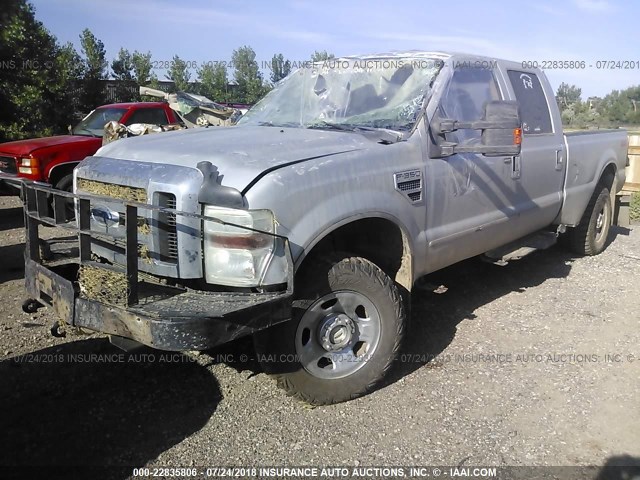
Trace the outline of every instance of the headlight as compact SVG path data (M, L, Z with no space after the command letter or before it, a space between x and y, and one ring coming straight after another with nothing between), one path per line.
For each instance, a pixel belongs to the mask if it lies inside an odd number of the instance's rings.
M31 155L30 157L26 158L18 158L18 169L19 173L29 175L39 175L39 160Z
M216 218L224 222L234 224L239 226L224 225L213 221L204 220L204 252L205 278L208 283L230 286L252 287L287 283L288 266L282 239L272 235L275 231L275 220L270 210L259 210L247 211L211 206L205 206L203 215ZM256 232L248 229L258 230L265 233Z

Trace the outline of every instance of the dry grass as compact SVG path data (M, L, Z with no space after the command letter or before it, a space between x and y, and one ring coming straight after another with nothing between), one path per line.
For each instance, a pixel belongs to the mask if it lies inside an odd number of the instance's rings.
M138 250L139 256L142 259L147 263L151 264L152 262L151 257L150 250L147 245L140 245Z
M83 296L89 299L116 306L125 306L127 299L127 280L124 274L109 269L96 267L91 265L81 265L79 271L78 278L81 292Z
M141 188L124 186L120 185L107 183L79 178L77 184L77 189L92 194L106 196L122 200L143 203L147 203L147 193L145 189Z
M147 220L142 217L138 217L137 222L138 228L137 226L138 234L143 235L149 235L151 232L151 228L147 221Z
M640 220L640 192L633 194L630 203L630 219L633 220Z

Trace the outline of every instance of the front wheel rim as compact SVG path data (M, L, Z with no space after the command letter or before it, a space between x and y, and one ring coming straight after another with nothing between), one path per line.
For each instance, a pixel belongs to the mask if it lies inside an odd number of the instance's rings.
M316 300L304 313L297 328L295 344L298 360L305 370L315 377L326 379L335 379L347 377L362 368L377 350L381 334L381 320L379 312L371 300L359 292L346 290L332 292Z

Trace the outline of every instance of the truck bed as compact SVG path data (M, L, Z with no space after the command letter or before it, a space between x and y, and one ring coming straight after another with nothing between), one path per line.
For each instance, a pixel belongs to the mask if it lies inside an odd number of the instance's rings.
M566 155L566 170L564 190L564 202L558 223L573 226L578 224L601 175L608 167L615 174L612 195L618 192L625 183L625 168L627 164L628 134L625 130L601 130L568 132L564 134Z

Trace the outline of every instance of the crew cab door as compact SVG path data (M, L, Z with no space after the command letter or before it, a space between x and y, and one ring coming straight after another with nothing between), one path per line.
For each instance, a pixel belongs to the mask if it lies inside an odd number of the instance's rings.
M532 232L551 224L561 210L566 158L561 121L558 110L555 106L555 97L544 75L540 76L540 72L506 68L506 78L510 97L518 102L523 123L523 133L521 155L512 159L514 174L514 180L523 194L515 198L518 203L515 207Z
M427 271L433 271L461 260L488 251L518 238L523 228L518 222L518 211L526 197L519 184L513 177L511 157L489 156L472 153L463 153L440 158L429 158L426 163L427 205L426 235L427 239ZM430 124L446 119L468 122L481 120L486 102L507 99L505 80L497 69L470 67L455 67L437 100L438 104ZM460 145L471 145L480 141L480 130L460 129L445 135L445 140Z

